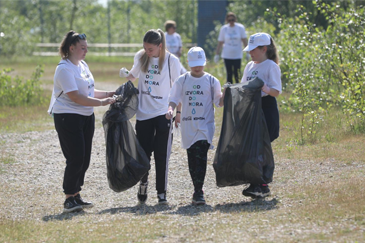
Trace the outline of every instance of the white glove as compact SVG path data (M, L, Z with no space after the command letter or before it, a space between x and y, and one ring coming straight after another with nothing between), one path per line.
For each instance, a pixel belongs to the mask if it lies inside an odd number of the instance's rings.
M214 58L214 62L217 63L218 63L219 59L219 55L215 55Z
M121 78L125 78L128 77L129 73L129 71L124 67L123 66L120 70L119 75Z
M168 110L166 114L165 115L166 119L170 120L171 119L173 118L173 110Z

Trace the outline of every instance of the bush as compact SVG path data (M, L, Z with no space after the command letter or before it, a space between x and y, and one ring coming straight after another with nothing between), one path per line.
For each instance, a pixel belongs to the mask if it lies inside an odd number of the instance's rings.
M364 34L365 30L365 13L364 8L342 8L338 5L321 3L315 6L325 16L328 22L327 28L318 27L310 20L313 19L303 6L299 6L297 10L297 16L292 18L279 18L280 25L280 32L276 39L277 44L281 46L280 51L281 61L282 79L285 90L291 94L287 104L288 111L300 112L303 116L301 126L301 141L316 141L316 131L324 120L323 118L334 107L340 108L347 117L348 125L355 132L365 131L365 92L364 88L365 80L364 62L365 56Z
M41 87L40 78L43 72L43 67L38 65L35 71L32 75L31 79L25 80L22 78L17 76L13 78L10 74L13 69L5 69L0 72L0 106L19 106L39 104L43 102L42 94L43 90Z

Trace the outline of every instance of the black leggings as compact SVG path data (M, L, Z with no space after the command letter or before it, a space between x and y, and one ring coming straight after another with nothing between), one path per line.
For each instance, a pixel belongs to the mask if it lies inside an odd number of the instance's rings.
M262 97L262 108L265 118L270 138L271 143L272 142L279 137L279 126L280 128L279 119L279 112L278 110L276 98L269 95L268 96Z
M165 115L161 115L151 119L141 121L137 119L136 126L136 134L139 142L141 146L144 150L150 161L150 159L153 151L155 160L156 178L156 187L157 193L165 193L167 189L168 167L168 163L171 151L172 140L172 136L171 132L172 126L171 120L166 120ZM144 177L140 181L144 183L148 181L148 173L146 173Z
M241 59L224 59L224 61L226 69L227 82L228 82L233 84L232 75L234 75L236 84L237 83L240 83L241 75Z
M187 153L188 159L189 170L192 180L194 187L194 192L198 192L202 190L206 173L207 163L207 155L210 144L206 141L208 140L202 140L195 142L191 147L187 149Z
M64 174L63 187L65 194L74 194L80 191L84 183L85 174L89 166L90 162L93 134L94 136L95 118L93 113L91 116L86 116L75 114L70 114L54 114L54 120L56 131L57 131L61 147L63 154L66 159L66 166Z

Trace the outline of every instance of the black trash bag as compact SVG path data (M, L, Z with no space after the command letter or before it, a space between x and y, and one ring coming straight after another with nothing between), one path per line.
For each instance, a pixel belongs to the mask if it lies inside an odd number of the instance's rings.
M102 120L105 135L106 145L106 154L107 176L110 188L116 192L124 191L136 185L149 170L150 166L149 160L139 143L129 119L134 116L138 108L138 89L134 87L133 82L129 81L117 89L115 94L117 100L114 104L110 105L109 109L104 115Z
M224 109L222 126L219 140L215 155L213 166L216 174L216 182L218 187L233 186L239 185L247 183L260 184L271 183L274 170L274 160L269 136L264 115L262 110L261 89L264 83L261 79L256 78L246 83L242 84L241 83L229 86L226 90L224 101Z

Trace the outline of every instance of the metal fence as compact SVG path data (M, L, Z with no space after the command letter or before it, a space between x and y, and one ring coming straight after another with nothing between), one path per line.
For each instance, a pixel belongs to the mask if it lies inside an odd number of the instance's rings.
M96 43L92 44L87 44L90 51L89 55L100 56L134 56L138 50L143 49L143 45L140 43L111 43L113 44L105 43ZM58 50L60 43L37 43L36 46L38 51L33 52L33 56L58 56ZM196 46L196 43L184 43L182 47L189 48L193 46Z

